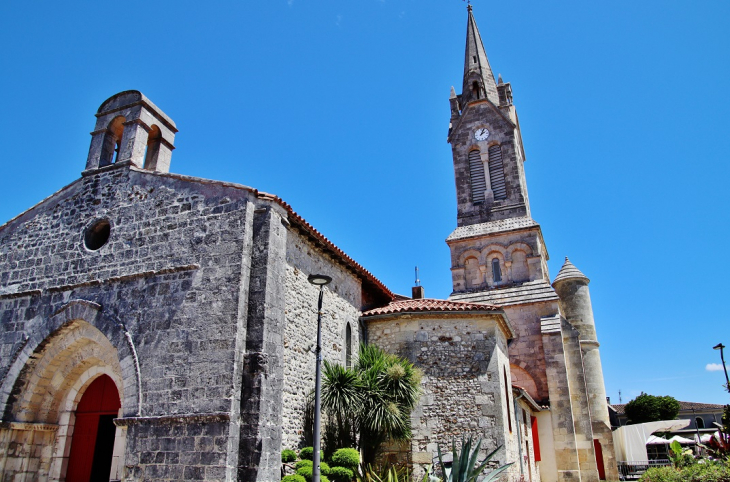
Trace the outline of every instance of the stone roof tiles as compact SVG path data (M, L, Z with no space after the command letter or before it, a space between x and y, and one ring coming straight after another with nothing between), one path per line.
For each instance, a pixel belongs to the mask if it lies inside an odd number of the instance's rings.
M578 268L573 265L566 256L565 262L553 282L553 286L557 282L569 279L583 279L588 282L589 280Z
M418 299L396 300L383 307L372 309L363 313L362 317L400 313L417 312L475 312L473 311L488 312L501 311L499 307L487 304L461 302L446 300L423 298L425 299Z
M487 303L499 306L547 301L557 301L558 297L556 293L547 281L540 280L523 283L520 285L475 292L459 293L452 294L449 299L455 301L459 301L473 303Z
M447 238L447 242L453 240L466 238L519 229L533 227L539 227L539 224L535 222L532 218L525 216L526 217L511 218L464 226L457 227Z

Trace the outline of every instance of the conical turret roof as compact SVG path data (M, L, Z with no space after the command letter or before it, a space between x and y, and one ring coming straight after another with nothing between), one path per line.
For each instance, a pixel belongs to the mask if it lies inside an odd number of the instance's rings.
M587 283L590 281L566 256L565 262L551 285L555 286L558 282L570 279L584 279Z

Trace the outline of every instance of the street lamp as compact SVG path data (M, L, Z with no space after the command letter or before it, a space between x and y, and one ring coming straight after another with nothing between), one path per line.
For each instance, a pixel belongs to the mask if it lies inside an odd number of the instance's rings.
M724 359L723 350L726 347L721 343L719 343L719 344L713 347L713 349L718 350L720 350L721 359L723 364L723 367L726 379L726 388L729 392L730 390L730 379L728 379L728 374Z
M320 452L321 398L321 325L323 294L323 287L331 282L332 278L328 276L319 274L313 274L308 277L308 281L312 284L319 287L317 330L316 355L315 401L314 417L313 465L312 482L320 482Z

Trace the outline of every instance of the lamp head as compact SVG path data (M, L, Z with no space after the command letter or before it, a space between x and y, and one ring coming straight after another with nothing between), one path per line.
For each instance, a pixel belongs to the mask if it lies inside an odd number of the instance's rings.
M718 344L712 348L716 350L721 350L725 348L725 346L721 343Z
M332 278L328 276L319 274L313 274L308 276L308 281L312 284L320 287L329 284L332 280Z

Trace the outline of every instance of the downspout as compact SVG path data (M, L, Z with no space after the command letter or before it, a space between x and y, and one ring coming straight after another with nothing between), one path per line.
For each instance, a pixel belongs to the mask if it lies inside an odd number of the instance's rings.
M520 465L520 473L521 477L524 477L524 466L522 448L522 442L521 431L522 425L521 420L518 413L518 400L523 398L524 394L520 390L520 394L517 398L513 396L514 407L515 421L515 426L517 430L518 440L518 449Z

